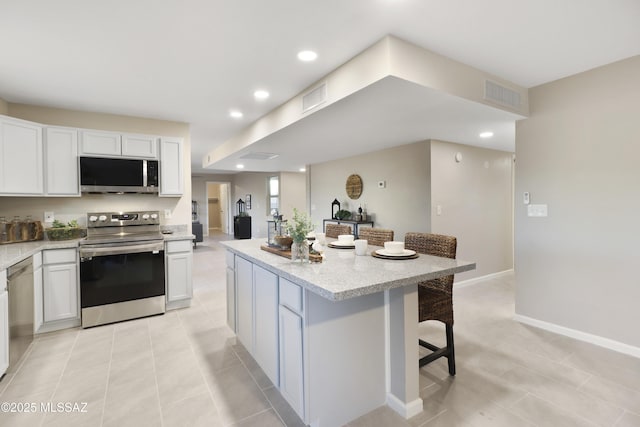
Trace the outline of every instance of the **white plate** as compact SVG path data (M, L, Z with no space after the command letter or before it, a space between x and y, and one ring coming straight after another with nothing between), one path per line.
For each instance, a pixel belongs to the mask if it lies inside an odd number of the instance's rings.
M353 242L341 242L336 240L336 241L329 242L329 245L332 245L347 248L355 248L355 243Z
M415 254L416 254L416 252L412 250L404 249L402 253L391 253L384 249L379 249L375 251L377 254L390 257L402 257L411 256Z

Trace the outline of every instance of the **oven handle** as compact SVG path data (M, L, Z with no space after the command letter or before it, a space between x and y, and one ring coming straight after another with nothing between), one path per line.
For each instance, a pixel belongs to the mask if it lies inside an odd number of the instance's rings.
M79 253L81 260L81 262L88 258L99 256L117 255L124 254L150 252L158 253L164 250L164 243L146 243L144 244L122 245L102 247L89 247L85 246L80 249Z

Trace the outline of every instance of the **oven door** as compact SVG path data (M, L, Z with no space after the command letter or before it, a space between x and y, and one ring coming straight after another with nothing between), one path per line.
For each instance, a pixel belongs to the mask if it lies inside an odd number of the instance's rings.
M143 242L141 243L126 243L95 245L85 245L80 248L80 273L81 305L83 309L93 307L165 295L164 242Z

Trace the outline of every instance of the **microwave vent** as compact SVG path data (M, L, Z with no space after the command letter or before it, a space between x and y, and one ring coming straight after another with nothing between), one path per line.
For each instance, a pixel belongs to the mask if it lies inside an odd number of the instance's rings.
M490 80L485 80L485 88L484 99L506 106L517 109L521 109L521 97L520 93Z
M310 91L302 97L302 112L304 113L320 105L325 102L327 97L326 81Z

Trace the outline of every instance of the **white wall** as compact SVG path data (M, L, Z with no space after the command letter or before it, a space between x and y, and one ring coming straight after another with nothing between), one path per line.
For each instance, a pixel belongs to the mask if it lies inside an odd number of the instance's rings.
M429 232L431 227L430 208L430 176L429 143L424 141L357 156L309 166L311 215L317 230L322 230L323 219L331 217L331 202L336 198L341 202L341 208L356 212L361 205L373 219L376 227L394 229L396 240L403 240L406 232L411 231ZM350 174L359 174L363 182L363 192L359 199L353 201L347 197L345 183ZM386 181L386 188L378 188L377 181Z
M269 176L278 175L277 173L251 172L245 172L234 175L232 186L232 216L237 215L236 206L236 202L240 199L245 200L246 194L251 194L252 200L252 208L246 212L252 217L252 237L258 238L267 237L266 222L271 217L267 211L267 181Z
M513 269L512 185L513 153L432 140L431 145L431 184L432 232L442 234L456 236L458 241L457 258L475 261L477 266L476 270L456 275L457 281ZM456 153L460 153L463 158L459 163L455 160Z
M307 212L306 174L302 173L280 172L280 213L283 214L284 218L293 218L293 209L295 208L303 212Z
M530 118L517 123L516 138L515 254L517 287L516 306L517 314L633 346L640 352L639 314L640 286L637 265L640 258L640 220L639 171L640 143L640 55L626 60L530 89ZM549 205L547 218L527 218L525 205L518 203L524 191L530 192L532 203Z

